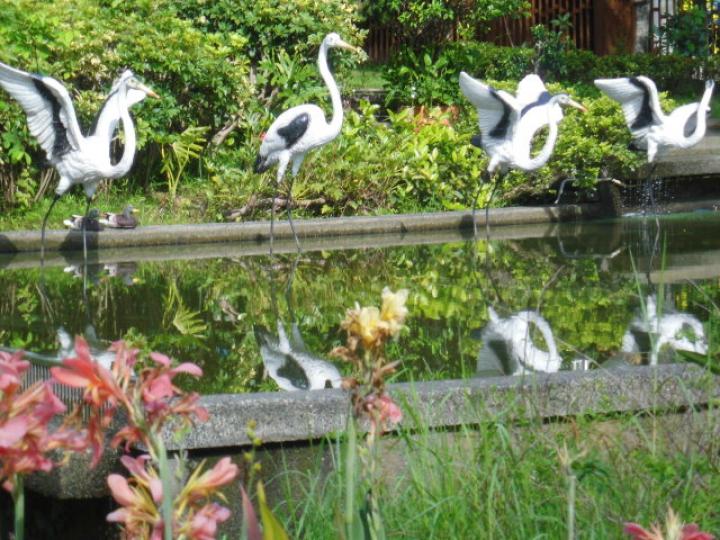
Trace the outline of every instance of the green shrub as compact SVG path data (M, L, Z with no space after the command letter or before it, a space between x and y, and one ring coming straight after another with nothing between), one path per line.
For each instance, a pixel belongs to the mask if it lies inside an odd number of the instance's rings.
M359 18L357 4L347 0L326 0L321 2L301 0L221 0L210 2L198 2L194 0L174 0L179 12L201 31L213 34L242 37L247 44L244 53L253 70L254 100L250 105L251 109L264 117L265 121L290 106L326 98L326 89L317 72L316 62L318 47L327 33L336 32L350 43L360 46L366 33L357 26ZM336 73L345 74L359 61L352 54L332 54L331 62Z
M130 67L162 96L161 101L147 101L133 109L141 152L137 154L133 177L144 184L155 178L160 168L159 145L172 143L178 133L191 126L206 126L214 130L226 121L228 115L240 110L251 97L245 49L246 41L240 36L222 36L200 32L189 22L177 17L173 2L140 0L126 2L100 3L88 0L60 0L48 3L42 0L13 0L6 3L0 13L0 48L3 52L3 61L22 69L49 74L66 85L73 98L81 126L89 126L115 78L123 68ZM0 165L0 179L5 190L11 184L18 185L21 170L29 170L32 176L37 176L37 165L44 163L44 156L26 128L24 111L6 94L0 91L0 140L6 163ZM6 196L5 203L17 202Z
M395 38L401 49L411 49L416 52L428 47L445 47L448 35L455 34L470 38L479 30L486 29L490 21L502 17L519 17L528 13L530 3L526 0L506 0L502 2L491 0L375 0L371 2L362 2L363 14L373 24L380 24L389 26L393 29Z
M549 80L563 79L567 74L567 68L565 60L568 51L577 49L570 38L568 31L572 25L569 12L551 21L549 25L536 25L531 28L535 50L535 72Z
M660 90L668 91L674 94L691 95L703 86L697 80L701 72L706 69L704 61L673 55L633 54L598 56L589 51L577 50L569 50L566 55L567 76L563 80L591 84L595 78L609 78L638 75L645 75L654 80Z
M707 57L710 53L710 26L711 16L706 8L695 5L690 8L668 16L663 24L659 29L659 36L675 54L692 57Z
M395 106L405 103L428 106L457 104L463 101L458 84L459 71L465 71L482 80L518 80L533 70L533 64L537 61L534 50L528 47L502 47L486 43L469 41L451 43L441 49L427 49L419 53L404 50L394 57L383 74L386 84L388 105ZM699 77L711 78L720 72L720 63L716 57L702 60L674 55L637 54L598 56L591 52L570 47L564 49L552 46L552 53L549 58L546 50L542 67L543 75L549 80L557 80L567 85L580 83L592 86L593 79L638 75L645 75L655 80L659 89L682 95L695 96L702 87Z
M386 81L387 105L414 104L429 106L457 104L461 97L458 84L459 71L464 71L484 79L504 80L509 79L519 79L531 70L533 53L532 49L519 47L503 47L485 43L469 41L449 43L441 49L427 49L418 54L409 49L399 52L386 66L383 76Z
M234 34L242 36L248 43L246 52L251 63L256 66L265 58L272 57L278 50L284 50L291 56L299 59L306 58L314 62L318 46L328 32L338 32L346 41L360 45L365 34L357 26L358 17L356 3L345 0L325 0L320 2L303 0L217 0L210 2L199 2L195 0L175 0L175 4L182 17L192 21L197 28L209 33Z

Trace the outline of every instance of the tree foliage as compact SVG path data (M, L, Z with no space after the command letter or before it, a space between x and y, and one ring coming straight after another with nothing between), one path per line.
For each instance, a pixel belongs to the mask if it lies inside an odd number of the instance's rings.
M241 36L223 36L199 31L189 22L178 17L174 3L169 1L134 0L130 2L106 2L58 0L50 3L39 0L13 0L5 3L0 13L0 47L3 51L3 61L24 70L51 75L66 85L74 101L81 125L86 128L103 101L113 80L123 68L130 68L162 96L160 102L144 103L132 110L138 132L138 147L145 150L137 155L135 169L135 178L144 183L150 181L159 169L159 141L171 143L175 134L191 126L220 127L229 114L239 110L251 98L246 53L247 41ZM10 166L22 163L36 177L36 167L44 162L44 156L26 128L24 112L3 91L0 95L0 117L2 149ZM3 168L2 181L18 183L18 168ZM36 188L34 182L28 189Z
M238 117L236 128L242 136L252 138L259 132L258 119L266 120L273 109L295 104L291 100L324 94L314 63L318 44L329 29L337 31L358 44L363 34L355 27L356 16L352 2L282 1L201 3L178 0L133 0L124 2L9 0L0 11L0 44L5 62L23 70L51 75L68 87L83 127L89 126L112 82L122 69L130 67L162 96L161 102L145 102L133 109L141 152L137 155L132 176L137 185L149 186L161 179L162 148L176 144L187 129L207 128L212 135ZM0 187L7 197L0 204L28 204L37 187L38 170L45 158L26 128L24 111L6 94L0 91Z
M530 3L526 0L508 0L501 2L490 0L381 0L363 2L363 12L369 20L390 26L397 31L395 36L402 48L409 48L416 51L426 47L443 47L450 37L456 34L467 38L472 37L492 19L508 16L520 16L529 10Z

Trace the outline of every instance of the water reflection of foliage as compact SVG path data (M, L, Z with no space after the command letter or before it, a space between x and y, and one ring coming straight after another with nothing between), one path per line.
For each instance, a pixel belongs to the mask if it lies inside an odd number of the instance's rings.
M391 360L403 358L403 369L395 378L403 380L473 376L479 344L473 333L487 324L487 306L492 305L502 316L525 309L538 309L549 322L565 360L583 353L600 362L619 350L623 334L638 307L638 288L632 273L607 273L596 260L563 258L550 243L536 239L493 244L485 266L485 242L477 243L477 254L468 243L357 251L324 252L303 254L293 279L293 312L309 349L322 355L343 341L338 326L347 306L357 302L364 306L376 300L383 286L410 289L408 330L401 349L390 344L387 354ZM286 317L288 308L284 294L294 258L248 258L140 264L133 285L105 275L90 287L88 316L82 301L82 281L54 269L46 270L44 297L38 293L38 271L0 271L0 290L8 292L0 297L0 344L40 351L52 350L57 326L62 325L71 332L81 333L90 319L100 337L110 340L126 337L144 348L167 351L180 359L200 363L206 375L197 389L203 392L233 392L275 389L274 383L262 379L262 364L253 332L254 324L274 328L278 317ZM720 297L720 286L714 282L695 286L687 283L672 288L676 308L693 312L705 320L702 309Z

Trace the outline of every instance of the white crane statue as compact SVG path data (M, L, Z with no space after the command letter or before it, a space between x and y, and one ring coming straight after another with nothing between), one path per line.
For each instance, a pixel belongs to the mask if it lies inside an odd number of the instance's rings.
M503 176L510 168L526 171L533 171L545 165L551 156L558 136L558 124L563 117L562 105L572 106L584 112L586 108L565 94L550 95L540 77L534 74L527 75L520 81L516 98L504 90L497 90L461 71L459 81L462 92L475 107L478 113L478 121L481 133L473 137L472 143L482 148L491 157L486 172L488 181L498 168ZM531 145L534 134L545 125L549 125L549 133L543 146L535 157L531 157ZM495 183L486 207L486 227L488 227L488 209L500 177L496 177ZM473 226L475 226L475 209L479 193L479 189L473 201Z
M321 108L313 104L304 104L293 107L280 114L264 135L254 167L255 173L261 173L278 163L276 179L276 194L288 166L292 162L291 174L293 178L297 175L307 152L330 142L338 136L341 130L343 119L343 110L340 92L328 66L327 56L329 48L342 48L363 54L363 51L343 41L337 33L330 33L323 39L318 56L318 68L330 94L332 105L332 118L328 124ZM288 188L287 208L288 217L298 251L300 247L291 214L291 204L292 180ZM271 207L271 225L270 238L272 251L275 204L275 195Z
M50 212L60 197L76 184L82 185L87 201L84 217L88 215L90 202L100 181L120 178L128 173L133 163L136 149L136 136L133 123L128 108L149 96L158 98L157 94L140 82L130 70L125 70L116 80L94 122L89 137L82 134L71 98L66 88L54 78L25 72L0 62L0 84L24 109L31 134L36 137L47 157L48 162L55 167L60 177L54 198L43 219L41 238L41 249L44 255L45 229ZM113 164L111 158L111 144L118 122L122 122L125 138L124 150L120 161ZM85 227L82 227L84 257L88 256Z
M669 115L665 115L661 107L656 85L652 80L643 76L609 79L598 79L594 81L595 85L609 97L621 104L626 123L631 132L634 148L646 150L648 163L654 163L658 152L673 147L688 148L698 143L704 137L707 125L706 116L710 109L709 104L714 88L714 81L706 81L704 94L699 103L686 104L677 108Z

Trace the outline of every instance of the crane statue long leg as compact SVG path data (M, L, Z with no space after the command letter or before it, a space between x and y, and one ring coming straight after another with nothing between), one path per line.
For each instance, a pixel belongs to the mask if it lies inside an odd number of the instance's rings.
M497 189L501 179L505 175L495 175L494 177L493 186L485 208L485 216L486 234L486 238L489 242L490 231L489 212L490 205Z
M292 177L296 177L306 152L329 143L337 137L341 130L343 119L342 101L338 87L328 66L327 57L330 48L340 48L365 53L343 41L338 34L333 32L325 36L320 47L318 58L318 68L330 94L332 105L332 116L330 122L326 120L324 112L315 104L303 104L284 111L272 124L263 138L254 167L255 173L261 173L278 163L277 186L278 190L288 164L292 161ZM291 215L292 199L292 179L287 201L288 217L295 241L300 252L300 246ZM274 214L271 213L271 251L272 243Z
M493 182L493 186L490 194L485 206L485 215L486 237L489 240L489 208L495 193L503 175L493 175L486 170L481 175L482 181L475 193L473 200L471 213L473 225L473 230L474 236L477 236L477 227L476 218L477 204L483 183Z
M83 253L83 257L84 261L87 261L87 223L90 206L92 198L87 196L86 203L85 213L83 214L81 230L82 228Z
M60 195L55 195L52 201L50 206L46 212L43 219L41 230L41 266L45 265L44 264L45 238L46 225L48 218L54 206L60 198Z

